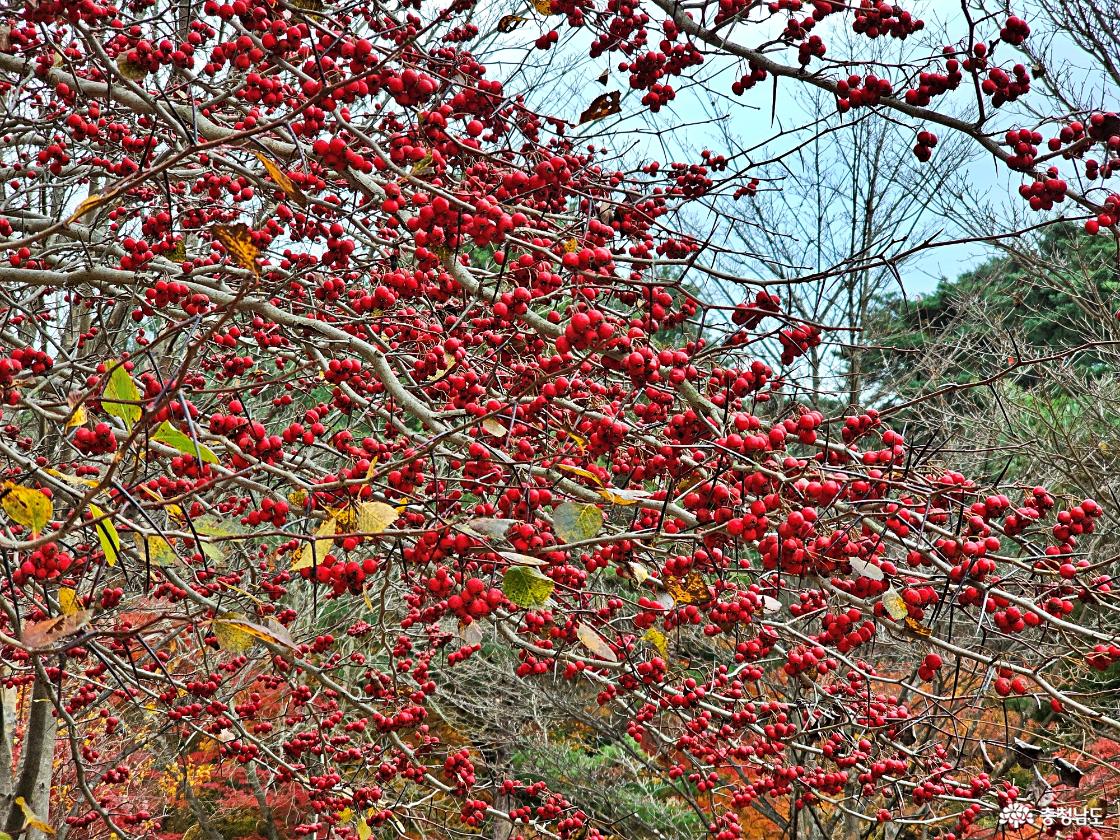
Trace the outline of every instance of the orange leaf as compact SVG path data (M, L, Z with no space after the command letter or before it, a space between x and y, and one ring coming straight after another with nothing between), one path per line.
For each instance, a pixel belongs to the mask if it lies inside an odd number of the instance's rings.
M91 610L81 610L71 614L65 614L25 625L21 634L21 641L30 648L37 649L50 647L63 638L77 632L89 624L93 614Z
M693 604L702 605L711 601L712 597L707 584L702 576L697 571L691 571L686 578L667 578L665 584L667 592L671 595L675 603L679 605L689 605Z
M218 239L238 264L243 268L251 271L259 277L260 271L256 261L261 251L253 244L250 228L244 222L229 226L215 225L211 230L213 236Z
M265 155L255 151L255 155L265 168L268 174L286 195L302 207L307 206L307 198L286 173L273 161Z
M620 99L620 91L613 91L596 97L580 116L579 124L594 121L621 112Z

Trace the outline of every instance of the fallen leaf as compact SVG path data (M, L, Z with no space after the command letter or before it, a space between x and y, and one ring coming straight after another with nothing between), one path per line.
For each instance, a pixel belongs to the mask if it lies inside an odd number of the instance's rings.
M547 565L546 561L542 559L521 553L509 551L501 551L497 553L503 558L515 565L521 565L538 567Z
M243 651L249 648L255 639L292 649L296 646L286 628L275 622L265 625L254 622L241 615L228 614L212 620L212 627L223 649Z
M493 539L503 539L513 525L518 524L518 520L480 517L472 519L465 523L467 528L482 536Z

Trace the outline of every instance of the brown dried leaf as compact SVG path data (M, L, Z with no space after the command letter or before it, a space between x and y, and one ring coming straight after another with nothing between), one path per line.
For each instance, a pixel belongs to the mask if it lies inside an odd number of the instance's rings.
M226 249L238 264L243 268L251 271L255 275L259 276L260 270L256 260L261 251L252 243L251 229L244 222L233 225L216 225L211 228L211 233Z
M286 195L302 207L307 206L307 198L286 173L280 168L278 164L267 156L259 152L254 152L255 155L265 168L269 176L281 189Z
M621 112L621 106L620 101L621 95L619 91L613 91L597 96L581 115L578 124L582 124L604 118Z

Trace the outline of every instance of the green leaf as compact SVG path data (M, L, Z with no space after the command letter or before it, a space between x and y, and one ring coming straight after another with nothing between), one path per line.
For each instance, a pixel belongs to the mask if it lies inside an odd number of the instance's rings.
M103 409L110 415L122 419L129 430L142 417L141 396L131 376L122 364L112 360L108 364L112 371L105 386L101 401Z
M510 566L506 571L503 577L502 589L507 598L516 605L527 608L540 606L547 602L555 587L554 581L543 574L535 568L527 566Z
M167 445L185 454L198 458L207 463L218 464L219 460L215 453L205 446L179 430L165 420L151 435L150 439Z
M95 519L99 519L95 526L100 544L106 558L107 565L115 566L120 556L121 541L118 533L110 518L105 518L105 512L99 507L91 503L89 509Z
M582 504L569 501L563 503L553 511L553 526L555 534L566 543L572 543L590 539L596 535L602 527L603 521L602 511L595 504Z

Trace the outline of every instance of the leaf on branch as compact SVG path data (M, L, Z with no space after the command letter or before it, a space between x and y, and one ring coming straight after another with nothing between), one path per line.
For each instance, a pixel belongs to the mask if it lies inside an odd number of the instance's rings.
M330 552L337 529L337 521L332 517L324 520L315 533L314 538L306 543L300 558L291 568L292 572L317 565Z
M134 82L141 82L148 76L149 72L147 67L140 63L128 59L126 54L118 57L116 65L118 70L123 77Z
M659 630L654 627L649 627L641 638L655 648L663 659L668 659L668 644L666 636Z
M495 437L505 437L508 431L507 427L496 418L490 417L482 421L481 426L486 432Z
M647 491L638 489L608 488L600 491L600 495L609 502L622 506L626 506L635 504L643 500L651 498L653 494Z
M105 516L105 513L98 505L90 504L89 508L90 512L97 521L94 525L96 529L101 548L105 556L107 565L111 567L116 565L120 556L120 549L121 543L119 535L111 519Z
M603 637L595 630L584 624L579 624L576 630L577 637L581 644L601 660L609 662L617 662L617 656Z
M770 596L762 595L763 611L766 614L773 614L781 611L783 607L782 603L778 600Z
M180 263L186 260L186 244L184 240L179 240L170 251L164 252L163 256L170 261Z
M547 562L543 559L516 552L508 551L502 551L497 553L503 558L515 565L539 567L547 565Z
M1053 762L1058 773L1061 783L1074 788L1078 788L1084 775L1080 768L1063 758L1059 757L1054 757Z
M14 522L31 529L33 533L39 534L53 518L53 501L39 490L8 482L3 484L3 497L0 503L8 517Z
M852 572L855 577L864 577L875 581L884 580L884 573L878 566L859 558L854 557L849 560Z
M53 836L56 832L40 818L31 808L22 796L15 798L15 803L20 809L24 817L23 830L34 829Z
M642 564L636 561L628 561L627 568L633 578L639 585L645 582L650 576L648 569Z
M150 439L167 445L182 453L199 459L205 463L218 464L219 460L216 454L206 446L198 442L164 420L159 427L150 435Z
M553 14L553 12L551 0L533 0L533 5L537 12L543 15L548 15Z
M713 599L706 581L700 573L693 570L684 578L668 577L665 582L666 589L672 598L676 605L684 606L693 604L700 605L707 604Z
M467 528L482 536L493 539L503 539L513 525L518 524L518 520L480 517L472 519L465 523Z
M923 638L929 637L931 634L931 629L923 625L911 616L907 615L904 620L906 628L913 633Z
M502 33L509 33L514 31L526 22L526 17L510 14L502 17L497 24L498 31Z
M135 383L123 363L116 361L106 363L111 370L104 388L101 400L102 408L110 415L121 419L125 424L127 429L131 430L134 424L141 419L143 412L141 405L141 395Z
M556 535L565 543L572 543L592 539L600 530L603 524L603 513L595 504L583 504L569 501L563 503L553 511L553 528Z
M81 201L75 210L67 220L65 224L71 224L94 210L109 199L112 195L92 194Z
M892 585L883 595L881 601L889 616L896 621L900 621L909 615L909 610L905 601L895 588Z
M66 404L72 414L66 420L66 429L72 429L78 426L85 426L85 422L88 418L85 409L85 403L82 399L82 394L75 392L67 397Z
M251 647L255 639L290 649L294 649L295 645L287 629L277 623L262 625L237 614L228 614L212 620L212 628L223 650L234 652L243 652Z
M146 537L136 532L133 536L140 557L148 559L162 567L168 566L176 562L177 556L173 548L167 540L160 536L156 535Z
M444 353L444 366L427 378L426 382L433 383L438 382L445 378L455 366L456 360L452 354Z
M81 610L83 606L76 592L73 588L65 587L59 589L58 594L59 609L62 615L67 616L72 616L78 614Z
M555 469L564 472L579 476L590 480L602 488L603 481L594 473L589 470L571 465L567 464L556 464Z
M80 610L71 615L64 614L40 621L29 623L24 626L21 635L21 640L28 647L32 649L39 649L51 647L60 640L79 631L88 625L93 615L92 610Z
M604 118L621 112L621 93L617 91L612 91L596 97L581 115L578 124L582 124Z
M256 261L260 254L260 249L252 242L252 231L246 223L238 223L233 225L216 225L211 228L212 235L223 245L239 266L250 271L255 275L260 276L260 270Z
M400 515L400 511L387 503L375 501L360 504L357 509L356 527L359 533L370 534L380 534L389 528L397 519Z
M415 175L420 174L431 166L434 160L433 152L429 149L424 156L413 164L410 170L410 174Z
M609 69L604 69L601 74L597 79L597 82L602 85L608 84L609 78Z
M260 152L253 153L262 164L270 177L281 189L286 195L302 207L306 207L308 202L306 197L300 189L280 167L276 162Z
M531 566L510 566L503 575L502 591L510 601L520 607L529 608L541 606L548 601L555 587L555 582Z
M196 532L203 535L214 537L229 537L241 535L244 531L239 525L231 521L209 515L193 518L192 523Z

